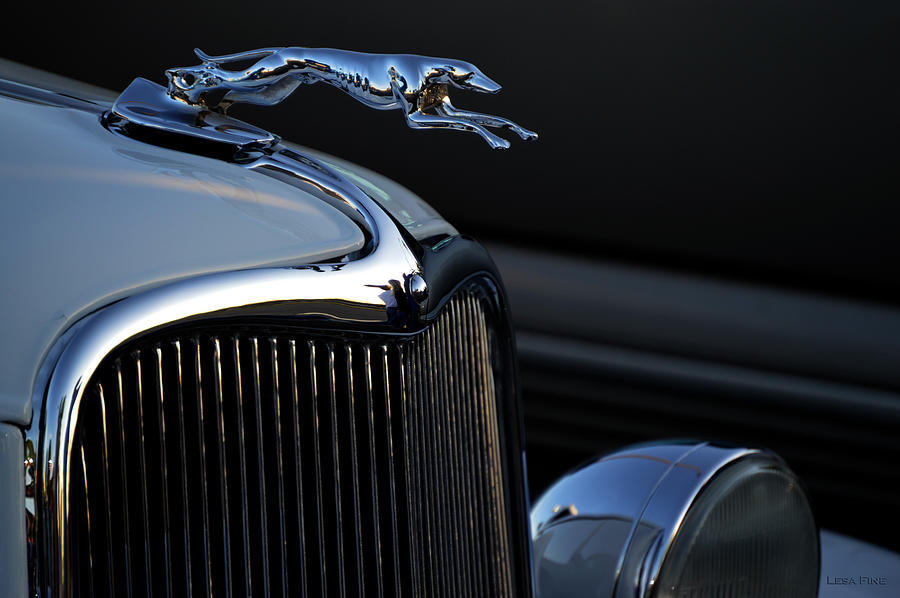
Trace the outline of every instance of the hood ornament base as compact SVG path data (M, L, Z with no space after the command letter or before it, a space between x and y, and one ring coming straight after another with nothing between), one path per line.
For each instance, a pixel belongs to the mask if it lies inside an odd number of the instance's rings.
M405 54L374 54L323 48L286 47L262 49L214 57L195 49L202 65L166 70L169 96L191 107L201 107L211 114L224 111L233 103L272 105L280 102L302 84L327 83L340 89L365 105L378 110L402 109L408 126L415 129L449 129L477 133L494 149L507 149L510 142L488 131L487 127L509 129L525 140L535 140L538 135L505 118L459 109L450 102L449 91L451 87L485 93L498 93L502 87L470 63L458 60ZM228 70L221 65L255 61L244 69Z
M274 145L279 139L276 135L200 105L192 105L172 97L165 88L144 78L137 78L124 90L114 104L106 122L111 126L130 123L171 133L181 134L242 148L265 148Z

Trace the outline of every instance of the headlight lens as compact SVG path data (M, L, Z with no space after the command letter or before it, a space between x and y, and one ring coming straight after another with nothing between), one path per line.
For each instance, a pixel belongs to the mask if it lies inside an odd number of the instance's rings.
M797 596L799 588L815 588L818 582L818 541L811 510L795 476L776 461L762 457L750 457L738 461L713 478L691 507L661 568L656 595L662 598L676 597L709 598L732 596Z

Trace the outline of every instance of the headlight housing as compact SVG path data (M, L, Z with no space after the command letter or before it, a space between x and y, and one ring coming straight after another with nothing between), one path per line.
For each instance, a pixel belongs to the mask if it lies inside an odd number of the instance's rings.
M542 598L570 596L668 597L768 596L815 597L819 570L818 535L809 505L798 479L780 458L767 451L702 443L670 442L630 447L591 462L561 479L544 494L532 511L532 536L534 543L537 594Z

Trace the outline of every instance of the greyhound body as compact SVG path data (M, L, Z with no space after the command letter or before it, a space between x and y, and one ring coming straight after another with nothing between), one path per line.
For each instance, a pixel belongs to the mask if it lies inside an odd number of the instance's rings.
M496 93L502 88L473 65L459 60L404 54L376 54L324 48L287 47L263 49L216 57L195 50L203 65L168 70L169 94L193 104L201 104L213 109L236 102L269 105L282 101L300 85L324 82L340 89L371 108L382 110L401 109L410 128L447 128L478 133L495 149L509 147L509 142L486 130L485 126L509 128L526 140L536 139L537 135L504 118L456 109L449 101L449 87L455 87L485 93ZM254 60L253 65L241 70L227 70L220 65ZM218 102L212 103L211 97L219 97Z

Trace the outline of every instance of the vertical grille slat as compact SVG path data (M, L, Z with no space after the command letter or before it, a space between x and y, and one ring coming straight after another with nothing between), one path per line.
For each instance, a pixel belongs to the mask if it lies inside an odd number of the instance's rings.
M131 541L129 506L129 488L126 473L125 427L124 418L124 398L123 380L120 361L114 362L114 386L116 390L117 418L119 437L119 447L120 479L122 483L122 520L124 541L123 546L123 552L125 559L126 589L128 598L132 596L132 571L133 547Z
M212 354L213 388L216 435L217 441L217 457L219 477L221 481L218 487L219 492L218 505L221 512L219 519L222 535L222 563L224 591L226 597L232 596L231 563L231 535L228 487L228 471L226 454L226 441L224 393L223 388L220 340L215 336L212 340Z
M425 465L428 477L429 487L428 496L433 497L441 496L437 486L440 478L439 465L439 456L441 452L436 439L437 429L434 416L435 376L423 377L425 384L423 396L423 432L427 449L427 457ZM446 576L446 559L444 553L445 545L442 537L443 517L443 500L436 500L434 506L434 512L429 521L433 542L435 560L430 563L432 569L436 575L435 586L435 595L442 596L446 595L447 589L441 582ZM424 370L434 372L439 365L435 363L431 331L427 331L425 335L423 352L425 357Z
M366 398L366 407L368 430L368 450L370 471L373 526L373 535L376 563L375 562L377 596L381 598L384 594L384 588L382 568L383 564L380 525L381 513L380 515L377 458L377 443L375 433L375 420L374 415L375 407L374 400L371 349L367 345L363 350L366 376L365 392Z
M84 520L86 527L87 536L89 540L86 553L88 558L87 581L88 592L91 596L95 595L94 588L94 578L95 574L93 552L93 544L91 536L91 513L89 496L88 470L84 451L84 447L82 444L80 452L81 471L83 482L83 497L86 516Z
M153 577L151 565L152 561L150 553L150 546L148 493L145 428L141 355L139 350L131 356L134 363L135 377L134 381L135 387L135 395L138 411L138 422L139 464L142 506L142 512L140 516L143 523L143 545L145 590L148 597L152 596L152 581Z
M241 506L240 510L243 565L245 572L243 576L244 593L249 597L253 592L253 568L251 564L251 551L248 515L250 510L250 505L248 497L246 445L246 433L243 414L244 410L243 376L241 365L241 355L239 342L237 337L231 336L231 355L234 367L234 380L235 404L233 408L236 416L236 434L239 458L238 465L240 477L240 488Z
M268 542L265 534L268 530L267 494L265 470L265 454L262 412L262 398L258 341L256 337L249 338L250 346L251 378L253 393L253 406L255 414L256 433L257 477L259 528L262 535L259 539L260 543L260 553L262 561L261 584L261 592L263 596L270 596L270 566L268 548Z
M183 555L185 575L184 580L185 595L191 595L193 586L192 579L191 531L188 473L187 460L183 458L178 460L181 480L181 506L183 529ZM179 436L179 448L181 456L188 455L188 450L185 417L183 387L184 383L182 365L181 342L176 340L171 343L174 354L174 371L176 379L176 394Z
M426 389L421 376L413 376L412 372L419 371L424 367L422 351L411 352L412 360L411 378L419 400L409 404L414 418L411 423L413 430L413 440L416 454L414 466L419 492L416 497L416 502L424 507L423 502L427 496L431 496L431 482L427 466L430 460L423 429L425 420L423 404L427 399ZM426 578L426 595L437 596L437 589L435 583L435 570L431 567L437 555L432 529L434 519L419 510L417 520L418 528L423 536L426 544L420 555L423 561L423 566L419 569Z
M158 416L158 433L161 492L161 498L163 529L162 535L163 545L163 563L165 572L166 590L166 596L172 596L173 570L171 556L171 531L169 517L168 484L165 415L165 397L163 387L162 349L158 346L154 348L155 362L154 373L156 392L156 408Z
M106 534L106 546L113 548L112 533L112 520L113 516L112 505L110 498L108 445L106 400L103 391L102 383L97 384L97 397L100 409L100 421L102 428L101 444L102 458L102 485L104 504L108 518L105 522L104 526ZM109 549L107 553L106 563L107 573L108 591L110 595L115 594L116 590L113 558L113 550ZM88 514L90 509L85 509Z
M433 496L440 497L434 513L436 544L439 555L439 580L437 585L440 596L451 596L450 589L445 581L449 576L450 566L446 532L446 520L445 513L446 505L443 484L445 479L444 470L444 454L442 428L438 411L440 407L438 403L439 389L443 385L440 379L443 365L438 350L440 346L435 337L437 331L433 328L426 333L427 344L426 353L429 357L429 370L435 373L428 378L430 383L426 405L428 417L426 432L429 436L430 455L429 460L432 470Z
M73 480L72 589L85 594L106 588L111 595L283 596L510 597L515 594L508 499L502 462L497 377L487 297L476 291L462 291L448 301L433 323L406 337L318 331L254 324L190 325L189 333L159 331L122 347L109 357L93 376L75 437Z
M202 509L201 533L202 537L202 557L201 561L204 571L204 592L208 597L212 592L212 571L210 565L211 550L210 541L210 525L208 492L209 488L209 481L206 463L207 461L206 427L204 403L203 399L201 350L199 338L195 337L191 339L193 363L194 382L193 387L195 393L194 397L196 409L199 446L199 467L201 474L200 500Z
M447 365L444 353L443 321L439 320L433 327L434 335L434 350L436 357L435 381L438 389L433 398L433 423L437 438L436 446L439 448L434 458L439 465L439 491L442 505L441 530L441 545L445 550L446 556L445 591L449 597L461 595L455 585L457 578L449 573L458 569L457 554L452 548L457 539L453 538L452 519L448 513L451 507L449 485L451 479L448 458L452 453L449 447L448 422L446 411L453 398L444 396L444 390L449 389Z
M258 548L262 566L259 576L258 592L263 596L270 596L271 588L269 580L269 544L266 532L269 530L269 517L267 505L266 470L265 471L266 455L263 431L262 392L260 376L259 353L259 340L255 337L250 337L248 341L250 345L250 381L253 391L253 418L256 461L256 480L257 522L259 526Z
M342 440L339 431L336 379L335 354L334 346L328 343L327 350L328 402L330 406L330 453L332 457L333 502L334 512L334 540L336 548L336 568L337 594L343 598L346 594L346 571L344 559L344 532L341 500L342 496L341 483L340 444Z
M411 427L409 423L411 414L409 405L411 395L407 356L407 352L403 351L399 360L400 370L400 390L402 394L400 402L402 411L404 450L406 493L405 499L408 506L406 525L410 543L409 558L409 566L412 578L412 595L424 595L424 591L420 583L421 570L418 560L418 554L421 549L419 536L415 534L418 508L412 471L414 467L412 460L414 455L411 451Z
M361 509L359 482L360 475L358 459L358 432L356 422L356 388L353 363L353 351L350 346L344 345L345 374L348 385L348 390L346 398L349 417L349 446L350 450L353 516L352 534L354 539L353 548L355 555L355 567L357 590L357 595L362 596L365 588L365 569L362 552L362 542L360 517Z
M309 399L311 403L312 411L311 418L313 430L313 453L312 460L316 485L315 515L317 526L317 534L318 554L320 577L321 596L328 596L325 532L325 527L323 517L323 508L324 504L323 493L322 466L321 458L322 448L319 425L319 418L318 383L316 369L316 344L312 341L307 341L310 384L310 392Z
M300 594L302 598L306 598L308 581L307 566L309 562L307 552L306 527L304 521L304 492L303 469L301 458L300 405L299 379L297 367L298 359L296 339L289 339L290 350L291 394L295 479L297 529L299 540L299 560Z
M285 512L286 508L285 501L281 407L281 397L279 375L277 342L275 338L269 338L269 348L271 359L271 385L272 393L271 398L275 431L277 476L275 476L278 498L278 533L280 584L280 595L287 595L287 552L285 526Z
M390 523L391 545L394 556L390 561L392 565L395 595L402 596L398 553L399 545L398 538L396 484L394 461L394 446L392 430L391 395L392 386L390 380L388 349L387 345L380 345L379 350L383 385L385 433L387 448L386 455L388 464L387 469L389 505L388 512Z

